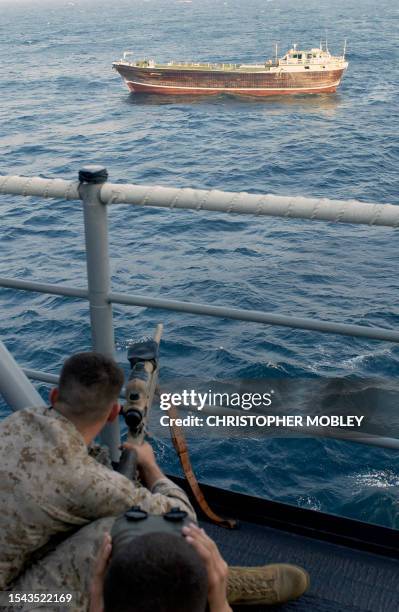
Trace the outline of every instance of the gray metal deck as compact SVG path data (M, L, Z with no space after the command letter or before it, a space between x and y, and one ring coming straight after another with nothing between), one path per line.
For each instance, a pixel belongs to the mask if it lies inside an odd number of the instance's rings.
M226 561L231 565L260 565L279 562L299 564L309 572L311 579L310 591L297 601L278 606L235 607L234 610L274 610L304 612L399 612L399 560L369 553L299 535L289 533L268 527L243 522L238 530L230 531L206 523L207 533L215 539Z

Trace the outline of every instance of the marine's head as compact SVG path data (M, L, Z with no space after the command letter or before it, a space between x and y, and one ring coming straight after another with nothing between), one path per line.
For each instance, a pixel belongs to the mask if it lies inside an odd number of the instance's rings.
M205 612L207 604L208 581L205 565L195 550L182 536L159 532L155 532L134 538L124 548L111 558L104 581L104 612Z
M51 391L50 398L51 404L63 414L77 425L86 428L115 419L120 412L119 397L124 378L123 371L114 360L96 352L82 352L72 356L65 361L61 371L58 388Z

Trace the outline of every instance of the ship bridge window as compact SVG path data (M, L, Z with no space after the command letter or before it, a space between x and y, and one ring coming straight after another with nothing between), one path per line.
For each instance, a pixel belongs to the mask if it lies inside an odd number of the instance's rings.
M312 54L310 53L307 54L307 59L311 59L312 58Z
M302 54L298 54L298 59L302 59Z

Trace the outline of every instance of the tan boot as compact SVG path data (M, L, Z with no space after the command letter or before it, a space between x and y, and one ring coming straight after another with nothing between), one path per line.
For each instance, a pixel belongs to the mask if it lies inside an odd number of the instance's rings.
M308 573L298 566L286 564L273 564L264 566L250 567L229 567L227 594L229 605L262 605L283 603L299 597L309 588L310 581Z

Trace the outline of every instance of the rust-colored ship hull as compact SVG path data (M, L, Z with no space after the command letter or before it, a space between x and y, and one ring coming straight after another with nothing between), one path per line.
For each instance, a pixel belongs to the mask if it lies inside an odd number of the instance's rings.
M277 71L266 70L253 72L245 71L223 71L158 68L151 68L128 65L123 62L116 62L112 65L122 77L131 92L154 93L164 95L216 95L222 93L227 93L237 95L262 96L280 95L332 93L336 91L345 69L343 68L328 70L313 70L297 72Z

